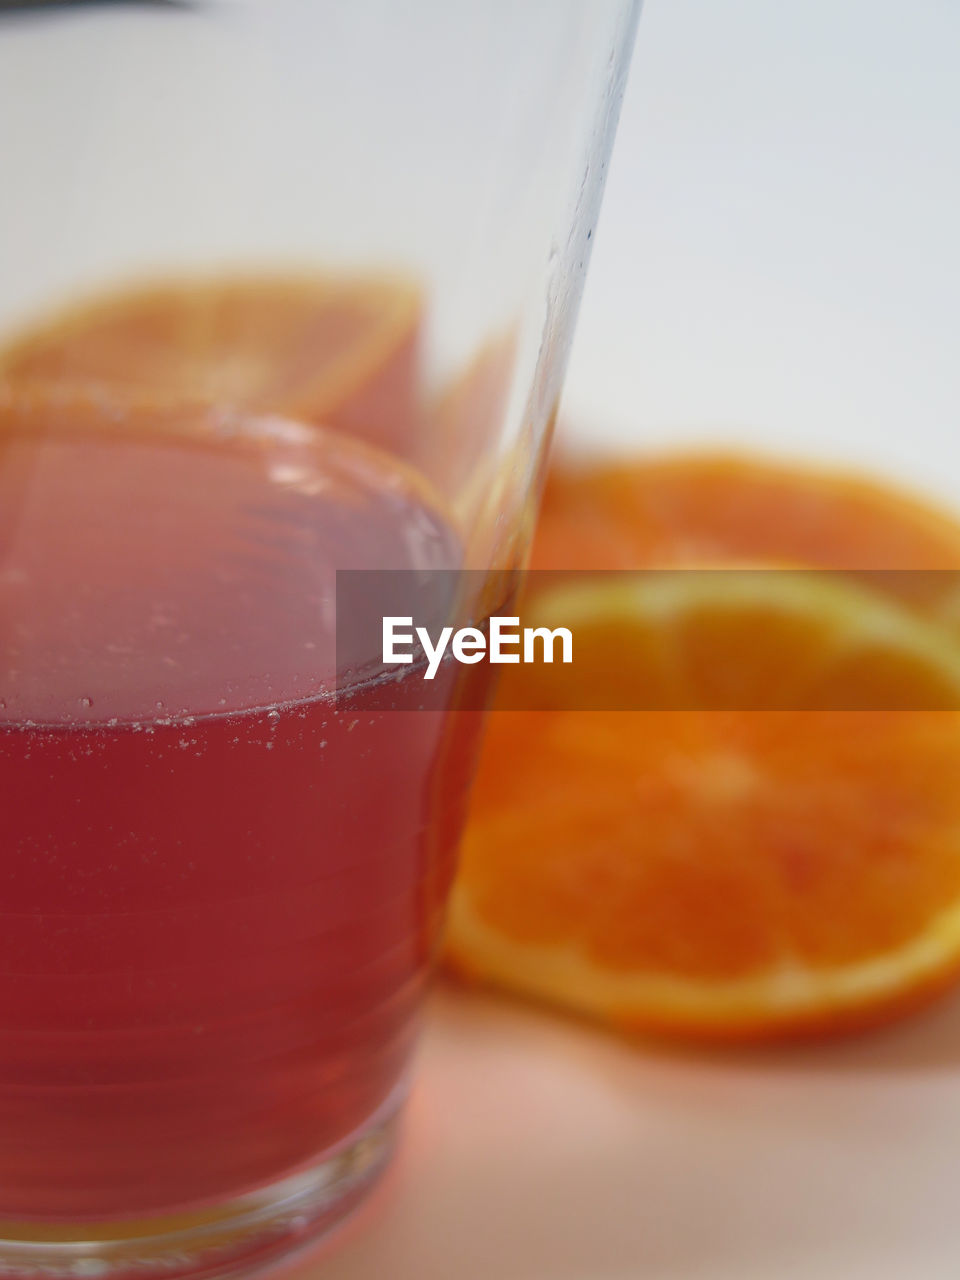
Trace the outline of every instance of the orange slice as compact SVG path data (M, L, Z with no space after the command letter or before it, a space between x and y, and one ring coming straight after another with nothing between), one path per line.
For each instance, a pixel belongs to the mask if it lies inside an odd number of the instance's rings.
M584 570L684 566L748 561L850 569L895 570L960 570L960 525L949 516L917 498L868 479L832 471L728 454L697 454L595 465L583 470L555 469L547 480L533 552L532 568Z
M457 971L628 1028L727 1039L857 1026L886 1016L937 988L960 968L960 652L948 631L847 577L758 573L740 590L728 574L672 574L648 588L569 585L535 605L534 624L573 623L576 667L587 684L605 670L615 636L627 678L672 700L675 681L701 710L635 712L558 710L493 713L485 742L449 920L448 956ZM795 685L784 701L771 684L770 652L778 654L778 677ZM713 706L765 704L820 710L714 711Z
M22 335L0 355L0 381L68 384L166 399L223 403L254 412L274 412L343 429L397 453L408 453L418 424L416 351L420 309L419 293L411 285L388 280L264 276L166 284L109 295Z

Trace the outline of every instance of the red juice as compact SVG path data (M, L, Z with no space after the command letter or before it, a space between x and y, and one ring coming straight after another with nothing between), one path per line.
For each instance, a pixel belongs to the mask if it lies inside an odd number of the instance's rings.
M459 564L459 542L426 487L402 464L334 433L281 420L143 409L129 413L66 399L0 407L0 1217L66 1219L139 1215L227 1198L295 1171L363 1125L401 1089L452 861L479 715L415 709L422 680L414 669L396 683L396 711L366 709L362 683L335 704L334 572L336 568L453 568Z

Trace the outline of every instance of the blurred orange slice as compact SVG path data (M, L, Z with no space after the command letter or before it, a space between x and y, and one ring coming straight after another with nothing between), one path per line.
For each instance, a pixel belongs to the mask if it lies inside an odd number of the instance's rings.
M274 412L343 429L396 453L408 453L418 422L416 350L420 312L419 292L409 284L388 280L264 276L163 284L109 295L21 335L0 356L0 383L70 384L80 388L136 393L138 397L222 403L256 412Z
M542 590L525 604L523 624L546 629L569 627L574 638L574 662L511 666L501 686L500 705L559 710L642 708L646 710L817 711L960 710L960 647L952 634L854 577L832 571L731 569L683 570L578 578Z
M960 527L954 519L918 498L869 479L824 469L735 455L706 453L596 464L581 470L556 467L548 477L534 545L532 567L546 569L601 570L702 565L743 562L876 570L960 570Z

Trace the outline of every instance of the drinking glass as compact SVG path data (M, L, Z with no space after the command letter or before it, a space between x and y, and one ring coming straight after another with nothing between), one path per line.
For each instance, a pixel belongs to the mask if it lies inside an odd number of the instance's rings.
M391 1150L482 718L455 706L453 684L425 710L412 678L397 679L387 708L359 678L350 684L334 642L337 569L469 569L485 585L521 564L593 233L637 15L633 0L418 0L211 0L211 4L40 4L0 9L0 736L0 1272L8 1276L231 1275L288 1255L336 1224L362 1199Z

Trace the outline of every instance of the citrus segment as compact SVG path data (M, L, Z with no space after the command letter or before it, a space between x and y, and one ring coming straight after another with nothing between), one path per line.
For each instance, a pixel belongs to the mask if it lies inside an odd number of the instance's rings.
M267 276L164 284L109 296L25 333L0 354L0 381L97 387L157 398L223 403L255 412L276 412L346 430L397 453L409 451L418 421L416 352L420 302L413 286L391 281Z
M490 723L450 913L447 954L460 972L627 1027L720 1037L781 1033L878 1017L960 967L960 804L955 785L960 719L954 712L669 713L619 712L542 713L498 712Z
M528 604L523 623L535 627L569 627L575 638L574 663L511 668L512 686L503 704L550 708L794 710L960 710L960 648L943 629L851 577L835 572L730 569L726 570L679 570L578 580L540 592ZM516 681L525 686L519 699Z
M554 469L547 481L534 547L532 567L546 569L609 569L723 564L740 561L870 570L960 570L960 527L952 518L916 498L862 477L812 467L724 454L668 457L595 465L583 470Z

